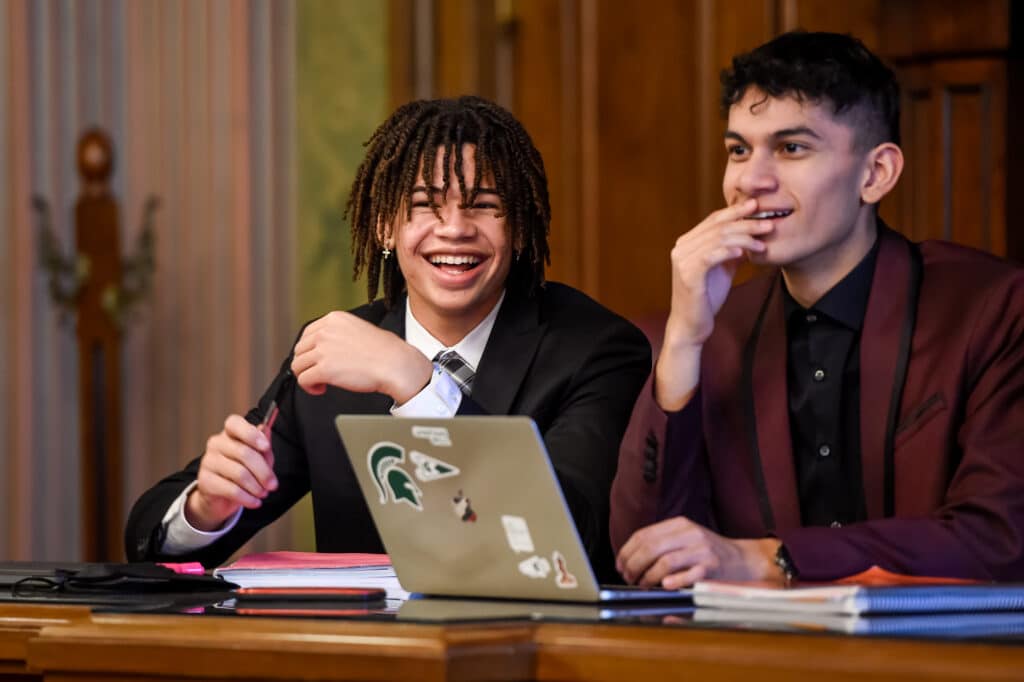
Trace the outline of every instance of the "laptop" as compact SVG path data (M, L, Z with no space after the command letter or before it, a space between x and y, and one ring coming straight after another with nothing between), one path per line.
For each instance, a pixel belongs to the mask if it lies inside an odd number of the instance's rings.
M410 592L431 595L593 603L613 601L688 600L690 592L598 585L559 486L542 439L532 419L522 416L471 416L431 419L338 415L335 423L380 535L402 586Z

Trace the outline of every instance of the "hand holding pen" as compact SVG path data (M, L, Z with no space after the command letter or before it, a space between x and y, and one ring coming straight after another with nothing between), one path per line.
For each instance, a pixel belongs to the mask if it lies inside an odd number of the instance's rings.
M279 375L268 394L269 400L261 411L253 411L245 418L239 415L231 415L225 421L223 430L209 438L197 475L197 485L187 499L185 510L186 519L193 527L203 531L217 530L241 508L257 509L279 484L273 469L272 429L279 412L278 406L286 391L295 381L289 370Z

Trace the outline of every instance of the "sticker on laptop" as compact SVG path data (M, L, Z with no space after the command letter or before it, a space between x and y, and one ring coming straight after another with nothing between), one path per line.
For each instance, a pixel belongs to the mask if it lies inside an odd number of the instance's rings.
M514 552L523 552L534 553L534 545L525 519L518 516L506 515L502 515L501 519L509 545Z
M458 467L413 449L409 454L411 460L416 466L414 473L417 479L424 482L428 482L459 475L460 471Z
M463 495L461 488L452 500L454 513L462 522L476 522L477 518L476 512L472 509L470 499Z
M578 582L575 576L568 570L565 558L559 551L555 550L552 554L552 558L556 571L555 582L556 586L562 589L574 589L578 587Z
M547 577L551 570L551 563L544 557L535 555L518 563L519 572L530 578L538 579L542 579Z
M416 485L412 478L400 465L405 462L404 449L399 445L387 441L377 443L370 448L367 458L368 467L379 494L380 504L386 504L389 500L395 503L404 503L422 512L422 492Z
M411 431L413 437L424 439L429 441L431 445L443 447L450 447L452 444L448 430L444 427L413 425Z

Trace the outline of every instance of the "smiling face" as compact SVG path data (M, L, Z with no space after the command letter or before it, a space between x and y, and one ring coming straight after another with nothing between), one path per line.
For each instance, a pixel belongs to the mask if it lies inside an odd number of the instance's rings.
M391 242L407 287L409 303L414 316L432 335L447 345L453 345L475 327L493 308L501 296L512 263L512 248L505 214L492 177L484 175L473 205L462 207L463 198L456 180L453 157L450 162L450 187L442 197L444 151L439 148L430 181L421 176L411 195L411 219L396 226ZM461 149L463 169L467 192L472 189L475 172L475 146L466 144ZM431 206L431 195L438 205L437 213Z
M728 158L722 189L729 206L755 197L758 211L751 218L771 219L775 229L762 239L767 247L763 253L750 255L753 262L782 266L786 275L815 279L822 294L853 268L869 250L876 235L875 198L866 188L872 183L872 150L857 149L854 127L833 115L829 106L790 97L772 98L751 87L740 101L730 108L725 142Z

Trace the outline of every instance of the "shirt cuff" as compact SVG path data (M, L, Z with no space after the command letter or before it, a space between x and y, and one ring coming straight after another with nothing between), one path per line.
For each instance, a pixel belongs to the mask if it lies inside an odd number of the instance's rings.
M165 529L165 540L159 552L166 555L182 555L208 546L228 532L235 526L243 510L241 506L223 525L220 529L208 532L196 529L189 524L185 517L185 504L188 496L199 483L193 482L175 499L164 516L162 522Z
M457 413L463 394L454 380L448 373L435 365L430 382L418 393L400 406L394 406L390 409L392 416L421 418L434 417L452 417Z

